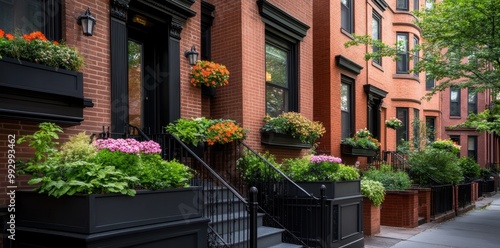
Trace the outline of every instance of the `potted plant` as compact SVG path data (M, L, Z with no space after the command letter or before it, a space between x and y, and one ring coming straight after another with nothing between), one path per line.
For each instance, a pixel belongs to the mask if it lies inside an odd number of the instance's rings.
M300 149L307 149L312 147L317 139L323 136L326 131L322 123L316 121L312 121L299 113L295 112L287 112L275 117L271 117L267 115L264 118L264 125L261 129L261 143L266 145Z
M387 127L392 129L396 129L399 128L403 126L402 121L395 117L393 117L390 119L385 121L386 128Z
M341 150L343 154L357 156L374 156L376 152L379 148L380 144L378 140L374 138L370 131L365 128L363 129L359 129L356 133L354 137L346 138L341 141Z
M90 99L84 99L83 92L83 74L78 71L83 64L83 59L76 49L55 41L50 41L39 31L17 36L6 34L0 28L0 73L3 77L0 81L0 91L9 95L10 100L19 104L10 104L8 109L0 111L4 115L17 117L44 118L48 117L57 121L63 121L67 123L78 124L83 120L83 107L92 106Z
M191 82L193 86L198 87L202 87L202 92L206 95L211 96L215 96L215 88L220 86L224 86L228 84L229 72L225 65L220 64L210 61L202 60L198 60L192 68L191 75Z
M112 236L120 232L134 232L137 227L150 228L167 223L183 228L187 228L185 220L200 220L203 212L203 203L201 195L201 187L190 187L188 183L194 173L190 168L174 160L170 161L163 160L159 154L161 150L159 144L153 141L140 142L132 139L109 139L90 142L90 136L84 133L69 137L69 141L60 145L57 141L62 129L53 123L41 123L39 130L32 134L23 136L18 141L19 145L26 142L36 151L31 159L21 162L21 172L31 176L28 183L37 187L33 190L16 192L16 226L81 234L79 239L87 240L94 234L100 233L103 237ZM35 236L34 231L26 231ZM58 238L67 234L57 234ZM109 231L116 232L112 235ZM143 234L137 233L138 237Z
M361 193L364 197L363 206L363 223L364 235L372 235L376 234L380 232L380 206L384 200L385 194L385 189L382 183L372 180L365 178L361 179Z
M321 185L326 185L326 190L325 194L329 199L333 199L341 197L360 195L360 175L354 167L344 165L340 158L328 155L308 155L298 158L284 159L280 168L287 176L308 192L317 197L320 197L320 189Z

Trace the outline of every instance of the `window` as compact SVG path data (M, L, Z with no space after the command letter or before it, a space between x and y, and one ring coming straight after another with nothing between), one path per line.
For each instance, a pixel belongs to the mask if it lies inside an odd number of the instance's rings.
M372 39L375 40L380 40L381 36L381 16L377 13L374 10L372 17ZM381 58L377 58L379 59L373 59L373 62L377 64L381 65ZM376 52L380 49L377 47L373 47L373 52Z
M414 65L414 69L415 69L417 64L418 64L419 60L419 52L416 50L413 55L414 55L413 60ZM415 49L417 48L419 44L419 40L417 36L416 38L414 35L414 44L413 48ZM419 74L419 73L416 69L414 72L415 77L416 76L420 75Z
M450 116L460 116L460 89L451 87L453 88L450 88Z
M477 136L468 136L467 149L467 156L474 159L477 163Z
M266 114L275 117L284 112L294 111L298 111L297 78L296 59L295 45L278 38L268 35L266 39L265 52L266 76Z
M450 135L449 138L450 136L450 140L452 140L454 144L459 145L460 145L460 136L458 135Z
M427 116L426 119L426 135L428 142L432 142L435 141L436 132L435 128L436 124L435 125L436 119L436 117L431 116Z
M396 73L401 74L407 74L408 72L409 65L408 56L408 33L397 33L397 42L398 56L396 64L397 69Z
M408 5L409 0L397 0L396 3L396 10L402 10L407 11L409 10Z
M426 0L425 3L425 9L428 10L432 9L433 7L433 5L435 1L433 0Z
M408 121L409 123L408 116L408 108L396 108L396 117L400 120L401 120L403 125L402 127L397 129L396 132L396 136L397 142L396 142L399 146L404 141L408 141L408 126L409 128Z
M427 73L426 76L426 89L427 91L431 91L435 85L435 81L433 77L430 77Z
M2 0L0 3L0 27L7 33L15 34L16 32L27 33L35 31L41 31L50 40L62 40L62 26L61 21L62 15L61 0Z
M341 119L342 139L350 137L353 132L354 127L353 126L354 113L353 108L353 92L354 80L348 77L342 76L341 83Z
M353 9L353 1L351 0L341 0L341 25L342 29L343 29L349 33L353 33L353 14L354 16Z
M414 0L414 10L418 11L419 9L419 0Z
M477 108L477 91L476 93L473 89L469 88L468 91L468 113L472 113L477 114L478 109Z
M413 133L414 147L417 148L419 147L420 143L420 135L419 137L420 129L420 120L419 113L420 113L419 109L414 109L414 113L413 128Z

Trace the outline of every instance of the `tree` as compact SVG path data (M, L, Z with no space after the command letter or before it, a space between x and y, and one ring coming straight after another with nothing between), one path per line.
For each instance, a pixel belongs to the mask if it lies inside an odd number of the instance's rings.
M484 92L491 95L493 99L498 99L500 88L500 73L498 69L500 65L500 0L445 0L434 4L432 8L413 12L417 18L415 24L421 29L423 42L409 52L410 57L419 53L421 57L411 71L425 72L427 76L440 82L424 98L429 99L433 95L450 87L467 88L473 89L477 92ZM484 131L500 134L500 108L494 107L477 114L471 114L467 121L459 126L475 127L479 131ZM399 44L389 45L373 39L367 35L359 36L354 34L354 40L345 43L346 47L363 44L378 48L374 52L365 54L366 60L388 56L397 59L398 49Z

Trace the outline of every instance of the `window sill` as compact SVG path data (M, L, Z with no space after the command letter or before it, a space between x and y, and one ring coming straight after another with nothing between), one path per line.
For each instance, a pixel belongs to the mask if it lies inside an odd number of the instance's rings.
M353 35L346 30L342 28L341 29L341 33L345 35L352 40L354 40L354 39Z
M416 75L410 74L393 74L393 79L407 79L417 81L419 84L420 82L419 77L414 76Z
M384 70L382 66L382 65L376 63L372 61L371 65L372 63L372 67L373 66L383 72L384 72Z

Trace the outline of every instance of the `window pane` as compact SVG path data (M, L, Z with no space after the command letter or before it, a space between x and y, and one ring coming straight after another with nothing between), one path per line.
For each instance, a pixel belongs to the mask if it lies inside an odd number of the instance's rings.
M428 76L430 75L426 75L426 90L432 90L434 86L434 79L430 77Z
M11 34L22 33L20 34L30 33L34 31L41 31L50 40L61 40L61 25L60 21L61 15L61 1L57 0L0 0L0 28L6 32Z
M397 35L397 39L398 59L396 65L397 73L407 73L408 71L408 34L406 33L398 33Z
M396 132L397 144L400 145L402 140L407 141L408 141L408 108L396 108L396 117L400 120L401 120L403 125L402 127L397 129Z
M415 51L413 55L414 55L413 64L414 62L414 68L415 68L419 61L419 59L418 55L419 55L418 51ZM414 48L417 48L419 44L419 39L416 37L414 37ZM418 76L418 71L416 71L415 70L414 75Z
M269 116L275 117L284 112L288 112L288 91L282 88L277 87L273 86L269 83L266 87L266 112Z
M414 0L414 10L419 10L419 0Z
M288 87L287 69L287 52L272 45L266 44L266 81L271 83L277 85L284 87Z
M349 111L350 108L349 103L349 85L345 84L342 84L341 89L341 110L344 111Z
M344 82L350 82L348 83L341 83L341 121L342 137L340 138L344 139L350 137L350 136L352 132L352 118L353 120L352 114L353 116L352 109L352 91L351 89L353 81L343 77L342 80Z
M397 0L396 7L396 9L401 10L408 10L408 0Z
M275 117L284 112L289 112L289 89L288 66L288 51L268 43L266 43L266 113L271 116Z
M350 33L352 32L352 21L353 17L351 0L341 0L341 26L342 28Z
M435 117L426 117L426 133L428 141L432 142L433 141L435 140L435 132L436 134L435 127Z
M457 102L458 100L458 90L456 89L451 89L450 100L454 102Z
M141 65L142 59L142 45L133 41L129 40L128 45L128 70L129 105L129 123L132 125L143 128L143 122L142 118L143 114L143 94Z

